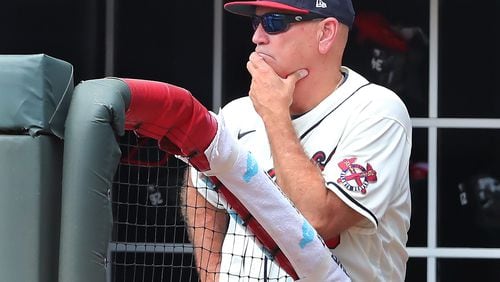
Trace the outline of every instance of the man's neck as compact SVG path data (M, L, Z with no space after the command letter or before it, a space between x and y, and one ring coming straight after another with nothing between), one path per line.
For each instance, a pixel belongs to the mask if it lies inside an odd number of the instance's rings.
M298 83L297 84L294 93L294 101L291 106L290 111L291 115L294 116L303 114L309 111L318 105L327 97L333 93L342 83L344 79L344 75L339 71L337 71L333 74L334 78L323 76L325 77L308 77Z

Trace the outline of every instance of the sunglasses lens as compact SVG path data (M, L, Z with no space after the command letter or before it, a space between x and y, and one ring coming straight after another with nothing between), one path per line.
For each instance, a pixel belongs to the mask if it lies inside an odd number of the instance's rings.
M274 34L286 31L288 27L288 23L284 17L278 14L265 14L267 15L260 16L256 16L252 17L252 25L255 31L255 29L257 29L259 24L262 24L263 28L265 32L270 34Z
M266 15L262 17L262 21L264 29L267 33L278 33L282 32L286 30L288 26L288 24L283 17L280 17L276 15L270 14L272 15Z

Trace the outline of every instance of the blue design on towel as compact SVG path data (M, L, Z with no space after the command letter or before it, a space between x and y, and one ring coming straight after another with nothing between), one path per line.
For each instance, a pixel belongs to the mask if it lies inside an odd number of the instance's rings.
M256 161L250 152L248 152L247 157L247 166L245 174L243 176L243 180L247 183L249 183L250 182L252 177L256 175L258 171L258 165Z
M313 241L314 237L315 235L316 237L316 232L312 226L310 225L308 221L304 220L302 227L303 238L301 240L299 244L302 249L309 243Z

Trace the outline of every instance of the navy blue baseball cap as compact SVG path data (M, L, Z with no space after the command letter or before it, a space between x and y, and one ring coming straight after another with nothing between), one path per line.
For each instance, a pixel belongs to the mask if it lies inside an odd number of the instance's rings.
M334 17L340 22L351 28L353 23L355 14L351 0L256 0L252 1L235 1L226 3L223 8L232 13L245 16L250 16L255 15L256 7L262 7L278 9L298 14L305 14L312 13L321 15L327 17Z

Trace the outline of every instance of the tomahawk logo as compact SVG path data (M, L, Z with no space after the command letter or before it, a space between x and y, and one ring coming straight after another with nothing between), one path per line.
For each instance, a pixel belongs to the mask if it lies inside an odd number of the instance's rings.
M353 158L345 159L337 164L341 170L339 179L336 181L340 184L343 184L346 189L353 192L361 192L362 194L366 194L367 190L366 190L369 183L373 183L377 181L377 173L368 162L366 168L360 165L355 163L356 159L354 156Z
M327 8L327 4L321 0L316 0L316 7L319 8Z

